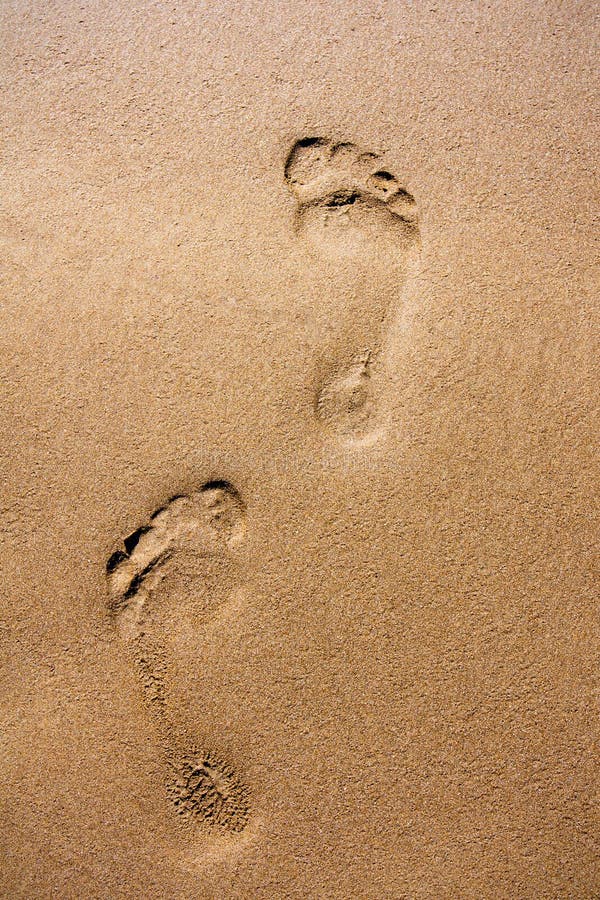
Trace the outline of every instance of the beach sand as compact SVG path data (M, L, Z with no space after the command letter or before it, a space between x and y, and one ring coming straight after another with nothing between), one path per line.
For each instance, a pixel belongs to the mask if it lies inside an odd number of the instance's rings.
M34 2L3 3L1 401L0 894L8 898L587 898L600 896L597 860L597 585L593 573L598 472L592 447L598 428L597 116L594 111L597 21L594 3L340 2Z

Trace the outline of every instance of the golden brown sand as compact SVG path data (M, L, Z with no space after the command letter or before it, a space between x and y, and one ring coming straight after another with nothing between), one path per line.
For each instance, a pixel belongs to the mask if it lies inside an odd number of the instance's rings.
M592 446L597 426L597 121L594 117L596 14L595 3L357 2L17 2L2 6L2 458L1 549L0 896L14 898L598 898L596 775L598 637L593 569L596 483Z

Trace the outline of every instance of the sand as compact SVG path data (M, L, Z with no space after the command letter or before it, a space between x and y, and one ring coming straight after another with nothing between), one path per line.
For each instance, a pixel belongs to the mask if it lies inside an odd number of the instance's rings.
M342 2L7 2L2 5L2 371L0 895L11 898L589 898L600 896L597 847L597 585L593 573L597 488L598 307L596 10L593 2L419 3L346 0Z

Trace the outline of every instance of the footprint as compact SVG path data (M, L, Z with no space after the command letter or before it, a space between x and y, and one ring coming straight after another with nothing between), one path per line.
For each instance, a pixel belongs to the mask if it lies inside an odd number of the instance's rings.
M355 434L368 428L374 417L375 411L375 397L372 389L370 368L371 352L367 350L357 356L347 369L343 369L341 373L326 381L317 394L315 412L319 420L336 428L344 427L348 431Z
M122 636L131 639L138 635L143 628L144 616L148 599L168 573L168 563L174 556L192 553L207 557L222 557L230 547L241 542L245 534L245 511L239 493L227 482L209 482L192 495L174 497L152 515L148 524L141 527L124 539L123 546L115 551L108 560L107 570L111 608L116 617Z
M381 161L377 154L361 152L356 145L349 143L334 143L326 139L313 137L300 140L292 148L285 165L285 178L298 203L295 217L297 232L321 253L334 258L366 253L378 255L390 249L396 255L411 248L418 240L417 210L415 200L394 175L379 166Z
M296 142L289 153L284 168L285 180L296 201L294 217L295 229L313 256L323 261L328 279L327 289L337 294L332 316L339 316L339 323L331 326L334 336L327 346L316 353L327 358L321 365L323 372L315 391L314 410L316 418L327 429L355 443L373 439L381 433L388 405L385 384L385 362L381 362L384 338L401 304L401 292L419 256L420 240L417 207L414 198L395 176L383 167L379 155L362 151L353 143L336 143L323 137L309 137Z
M247 823L249 815L249 800L248 791L231 767L220 760L217 756L209 752L189 754L179 762L169 786L169 795L178 813L188 821L200 820L210 825L220 826L234 833L242 831Z
M247 821L249 809L248 791L232 768L211 751L188 750L194 744L183 732L182 726L170 716L166 682L169 672L168 662L188 637L196 645L202 626L213 620L220 608L239 596L244 580L232 554L243 543L246 532L246 508L237 490L228 482L209 482L193 494L175 496L151 516L149 522L134 531L110 557L106 566L110 613L118 633L132 657L142 688L144 700L152 716L162 741L167 773L167 792L176 810L187 823L198 822L232 831L241 831Z

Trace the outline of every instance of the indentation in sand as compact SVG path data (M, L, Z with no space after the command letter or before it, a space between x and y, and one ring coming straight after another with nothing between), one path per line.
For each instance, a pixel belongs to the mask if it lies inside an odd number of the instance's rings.
M123 540L123 545L112 554L106 565L111 608L124 635L131 638L138 633L143 616L144 607L148 597L165 576L165 563L179 552L192 549L200 556L220 555L243 540L246 527L245 509L238 492L228 482L210 482L189 496L178 495L172 498L152 515L149 522L137 529Z
M168 788L169 795L178 813L189 821L199 820L211 826L218 826L235 833L242 831L247 823L249 815L249 795L247 789L230 766L213 754L209 753L187 755L178 766L175 775Z
M351 143L336 144L324 138L306 138L297 142L289 153L284 169L286 181L298 203L295 220L298 233L310 243L317 252L333 258L357 254L380 254L386 249L409 249L418 237L417 212L415 200L392 173L379 167L379 157L375 154L361 152L357 146Z
M368 283L354 307L347 311L348 320L340 329L340 347L331 349L332 359L328 374L317 389L313 410L319 423L350 446L365 447L384 432L382 417L389 406L385 379L380 376L381 349L390 317L401 306L401 292L420 245L416 200L395 175L382 166L381 158L375 153L363 151L352 142L337 143L325 137L307 137L295 142L284 165L284 178L297 203L294 218L296 231L314 257L339 263L339 272L346 276L347 266L365 288L365 276ZM354 351L348 352L352 335L356 341Z
M166 770L172 773L167 782L167 793L177 812L188 823L202 823L234 832L243 830L249 815L249 791L230 765L211 752L189 751L195 742L186 736L174 713L170 709L165 685L169 674L169 650L173 645L173 638L185 637L187 629L210 624L210 614L217 615L228 595L239 604L245 597L227 580L232 564L228 556L244 539L246 532L246 509L238 491L229 482L213 480L192 494L174 496L150 517L149 522L128 535L106 564L110 612L120 637L130 653L145 701L162 741ZM199 609L203 612L191 626L188 617ZM196 583L200 602L188 598ZM164 610L164 604L170 602L174 608ZM219 575L226 580L224 585L218 583Z

